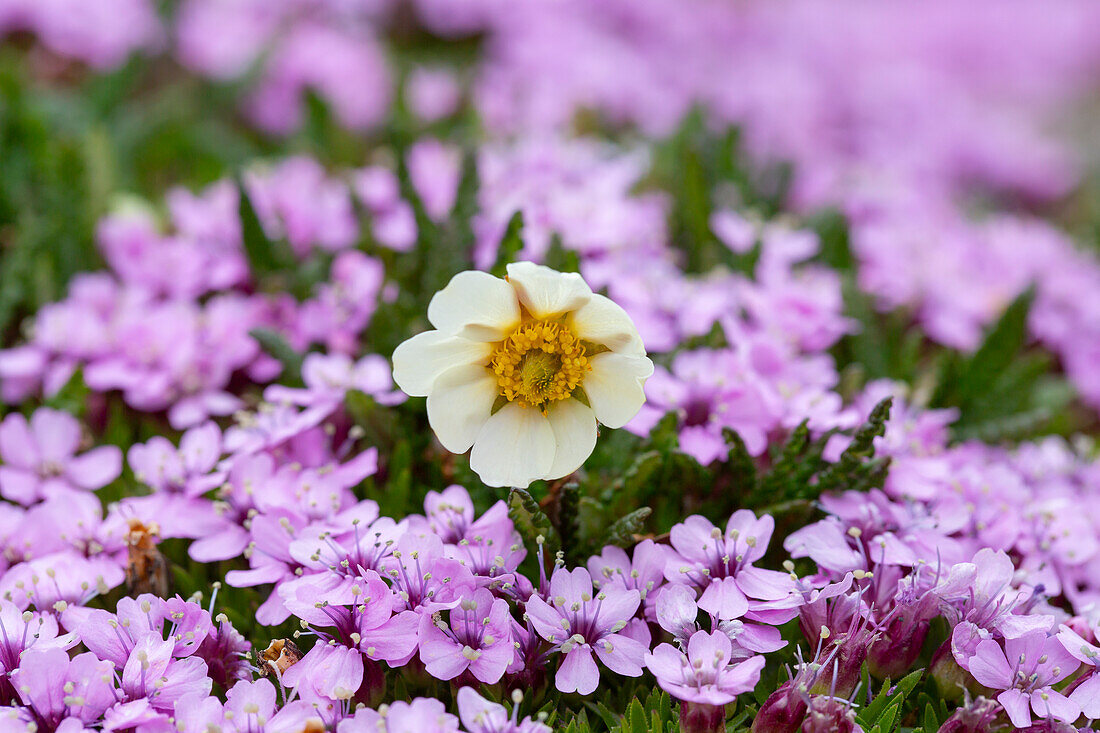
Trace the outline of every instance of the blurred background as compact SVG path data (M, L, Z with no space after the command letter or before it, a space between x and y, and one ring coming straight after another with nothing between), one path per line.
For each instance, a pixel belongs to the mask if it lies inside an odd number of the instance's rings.
M0 0L0 346L11 346L31 336L28 316L65 296L74 273L123 267L128 256L114 223L138 210L163 229L170 218L179 236L214 237L180 222L207 222L190 192L291 160L270 199L298 202L300 227L338 226L307 219L326 207L325 171L346 178L366 166L389 166L418 197L415 216L371 218L373 240L402 242L415 222L447 218L459 176L476 175L480 184L469 208L474 246L451 263L489 266L512 212L524 211L528 229L521 256L545 261L558 243L579 256L588 277L621 253L637 259L633 279L618 277L619 298L639 321L652 351L670 350L680 338L643 313L658 287L650 279L668 265L693 274L737 265L738 225L781 215L809 221L825 242L822 257L859 289L863 337L842 344L871 376L912 377L895 324L919 323L932 343L967 353L1016 297L1033 290L1027 333L1070 384L1048 384L1051 405L1100 404L1100 176L1100 5L1090 0L933 2L666 0L413 0ZM0 363L10 393L29 368L10 353ZM357 216L369 208L369 180L358 179ZM1091 424L1086 410L1057 431ZM375 333L379 352L398 338Z

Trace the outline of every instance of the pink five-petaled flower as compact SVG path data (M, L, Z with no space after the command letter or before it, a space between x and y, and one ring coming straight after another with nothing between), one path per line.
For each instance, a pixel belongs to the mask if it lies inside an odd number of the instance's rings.
M383 660L394 665L404 664L416 651L419 616L413 611L393 612L404 604L374 571L366 570L334 586L323 574L312 575L313 581L294 586L294 596L286 598L286 607L320 638L302 659L287 670L282 679L286 685L296 687L305 700L317 695L332 700L351 698L363 682L363 656L374 661ZM321 630L335 626L335 631Z
M181 437L178 448L162 436L155 436L143 444L139 443L132 446L126 455L136 479L158 492L182 493L190 497L199 496L223 484L226 477L225 471L214 471L215 466L222 455L222 433L214 422L207 422L189 429Z
M685 647L692 636L701 629L698 623L699 607L695 599L695 592L691 587L677 584L671 584L663 589L655 604L655 617L658 623L681 647ZM739 619L724 620L712 615L710 621L711 629L726 634L734 645L732 660L746 659L756 653L766 653L776 651L786 645L779 630L772 626L753 623L746 623Z
M1071 723L1081 714L1081 707L1051 686L1077 671L1079 664L1058 639L1043 632L1034 632L1018 638L1004 640L1004 648L994 639L985 639L978 643L966 666L978 682L1001 692L996 697L1005 709L1012 723L1017 727L1027 727L1033 722L1028 707L1041 719L1052 718Z
M212 682L207 673L207 667L204 661L194 656L179 658L173 656L176 643L172 638L163 639L155 632L147 632L138 641L127 658L121 676L123 692L132 700L147 699L151 707L162 712L172 712L175 702L185 695L199 693L206 695L210 693Z
M722 631L698 631L688 640L686 653L665 642L644 657L646 665L655 676L661 688L683 701L715 706L727 705L739 695L752 690L758 682L765 660L763 656L755 655L734 664L732 641Z
M600 555L590 557L586 564L596 584L601 588L610 583L618 584L628 589L637 589L646 608L646 618L653 618L653 606L656 596L652 593L665 582L664 571L668 556L669 548L646 539L635 546L632 559L622 548L611 545L604 547Z
M30 649L23 655L19 668L11 673L12 682L23 702L32 714L38 731L56 731L63 722L73 717L87 724L94 724L108 708L117 702L117 693L110 681L112 677L112 665L109 661L97 659L95 654L86 652L71 659L63 649L54 647L45 649ZM67 730L83 731L83 726L67 725Z
M442 612L421 614L419 632L420 657L429 673L442 680L453 679L467 669L481 682L492 684L500 680L514 655L511 631L512 622L507 601L495 598L489 590L482 588L460 602L458 606L449 611L449 623L443 619Z
M640 592L611 583L594 594L591 576L585 568L578 568L571 571L559 567L551 577L549 603L538 596L532 596L527 603L526 614L538 634L555 646L565 657L556 677L556 688L562 692L577 692L586 696L596 690L599 680L599 671L592 657L593 652L610 670L625 676L640 676L646 647L638 641L620 633L633 617L640 603Z
M79 422L67 412L41 407L32 416L29 422L19 413L9 414L0 425L0 457L4 464L0 468L0 493L6 498L27 506L54 493L72 490L98 490L121 475L122 453L116 446L102 446L76 456L81 437Z
M749 597L767 602L786 598L794 591L794 585L787 574L755 567L751 564L764 556L774 528L774 519L767 514L758 519L750 510L740 510L731 515L724 532L696 514L673 527L670 533L670 541L676 552L671 554L665 568L665 576L670 582L691 584L703 592L698 603L700 608L724 621L751 614ZM760 620L781 622L791 618L771 618L775 611L770 611Z

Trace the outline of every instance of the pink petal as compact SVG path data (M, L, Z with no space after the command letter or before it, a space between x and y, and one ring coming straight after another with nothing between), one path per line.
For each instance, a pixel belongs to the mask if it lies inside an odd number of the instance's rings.
M42 460L63 463L75 453L80 441L80 427L75 417L65 412L48 408L39 408L31 418L31 428Z
M0 458L10 466L28 469L36 467L40 460L37 446L25 418L16 412L7 416L0 424Z
M6 499L26 505L34 503L39 496L40 490L40 480L37 475L28 471L8 466L0 466L0 492Z
M559 691L567 693L576 692L583 695L588 695L595 691L599 682L599 671L593 658L591 649L587 645L574 647L565 657L556 675L556 686Z
M997 695L997 700L1001 703L1013 725L1017 728L1029 727L1032 721L1028 708L1029 696L1017 689L1011 689Z
M66 475L71 482L77 486L91 490L99 489L117 478L121 474L122 466L122 452L117 446L103 446L89 451L72 459L66 469Z

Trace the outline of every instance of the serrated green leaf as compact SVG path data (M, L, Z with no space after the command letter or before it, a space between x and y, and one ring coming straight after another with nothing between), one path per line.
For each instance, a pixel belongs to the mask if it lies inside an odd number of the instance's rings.
M817 484L819 491L824 492L848 487L860 478L857 474L866 473L874 468L869 461L875 454L874 439L885 434L885 426L889 418L893 401L891 396L877 403L871 412L866 422L857 429L849 445L842 453L838 461L827 468L818 476Z
M751 494L755 489L758 480L756 465L743 440L737 432L729 428L723 428L723 435L725 443L729 448L727 462L733 487L744 494Z
M1005 310L997 321L988 329L980 346L968 359L948 359L944 366L932 402L933 406L966 406L983 395L988 385L1010 367L1027 341L1027 318L1035 296L1035 288L1030 288L1018 296Z
M923 677L924 670L917 670L902 678L897 684L894 693L895 695L900 694L902 700L908 697Z
M580 549L577 539L580 520L579 516L580 506L580 492L579 485L575 482L570 482L562 486L558 496L557 527L562 549L564 549L568 563L575 563L578 559L577 554Z
M648 732L648 727L644 708L636 697L628 706L624 718L623 733L642 733ZM629 729L627 726L627 721L629 721Z
M662 461L661 454L654 450L639 454L623 474L614 480L612 487L613 493L618 496L633 497L637 496L643 485L647 483L656 471L660 468Z
M620 717L611 710L602 702L593 703L591 702L586 702L587 707L594 711L602 720L609 731L614 730L620 726L621 721Z
M652 509L648 507L642 507L616 520L607 530L607 543L618 547L627 548L633 545L635 541L634 535L642 531L645 521L652 513Z
M900 703L888 706L876 723L876 726L886 733L893 730L894 723L899 711Z
M923 729L928 733L933 733L939 730L940 722L930 702L925 707L923 719Z
M872 726L880 717L890 701L890 696L887 694L890 687L890 680L887 678L884 682L880 692L857 714L857 718L863 726Z
M508 498L508 515L530 549L537 549L540 536L552 556L560 546L560 540L558 534L550 520L527 490L513 487Z

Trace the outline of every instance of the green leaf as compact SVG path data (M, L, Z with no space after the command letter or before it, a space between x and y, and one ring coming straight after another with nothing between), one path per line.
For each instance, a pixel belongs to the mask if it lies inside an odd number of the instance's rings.
M874 439L885 434L885 427L890 415L893 398L887 397L876 405L871 412L866 422L857 429L850 444L842 453L838 461L827 468L819 475L817 483L819 490L823 492L845 488L869 472L878 468L882 464L871 464L869 460L875 456Z
M243 181L239 180L238 185L239 204L238 211L241 224L242 241L251 272L257 278L269 273L278 272L285 265L278 253L275 244L268 237L249 196Z
M898 713L899 704L889 706L880 717L875 726L879 728L885 733L893 730L893 725Z
M261 346L267 353L279 361L283 367L282 377L284 381L297 385L301 385L301 372L304 356L294 350L281 334L267 328L254 328L248 332Z
M622 495L630 497L636 497L643 487L660 467L662 463L662 457L658 451L653 450L640 453L623 474L616 478L612 484L612 490L615 495Z
M87 408L87 397L90 391L84 381L81 369L77 369L61 389L55 394L45 400L44 405L51 408L68 412L79 418L83 416Z
M635 698L628 706L624 718L623 733L645 733L649 728L646 718L645 711L641 703ZM626 722L629 721L629 728Z
M635 543L634 535L640 533L644 526L645 520L652 514L652 509L648 507L642 507L616 520L607 530L607 543L622 548L628 548Z
M723 428L724 441L729 448L727 463L734 489L746 494L752 493L755 489L758 479L755 461L749 453L741 436L735 431L729 428Z
M879 694L858 713L857 716L863 726L872 726L878 721L890 700L887 692L890 687L890 680L887 678L884 682Z
M579 504L580 500L579 485L572 481L562 486L558 498L558 532L561 539L561 547L565 550L567 562L576 563L580 558L576 555L580 549L578 541L579 517Z
M916 670L900 680L897 684L895 690L895 694L900 693L903 699L909 696L923 677L924 670Z
M919 682L924 674L924 670L918 670L905 677L892 687L889 678L885 681L878 695L857 715L857 719L864 728L874 726L885 733L892 730L902 704Z
M512 488L508 498L508 514L516 528L531 549L537 548L540 536L551 556L561 546L558 534L550 520L527 490L516 488Z
M551 238L550 245L543 259L545 265L560 272L580 272L580 259L578 253L574 250L565 248L562 243L561 236L555 233Z
M507 265L513 262L523 246L523 238L524 220L522 211L517 210L510 219L500 243L497 259L491 270L492 274L498 277L504 277Z
M609 731L617 729L620 725L621 719L616 713L609 709L607 705L602 702L592 703L586 701L586 705L595 712L597 713L606 726Z
M383 512L388 516L400 516L408 511L411 503L412 485L412 471L413 455L411 443L406 437L397 442L393 449L389 454L386 469L387 480L384 488L377 500Z
M928 703L925 707L923 719L923 728L926 733L934 733L940 729L940 723L931 703Z
M990 383L997 378L1011 365L1025 345L1027 338L1027 318L1035 296L1035 288L1029 288L1011 303L996 322L987 331L982 343L974 354L967 358L949 359L944 367L931 403L936 406L965 406L983 394Z
M1008 367L1025 344L1027 337L1027 321L1029 312L1035 297L1035 288L1029 288L1012 302L989 332L978 350L973 356L958 386L959 390L964 397L980 393L992 375L999 375Z

